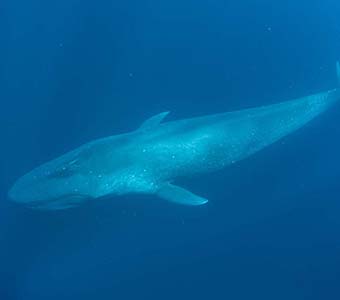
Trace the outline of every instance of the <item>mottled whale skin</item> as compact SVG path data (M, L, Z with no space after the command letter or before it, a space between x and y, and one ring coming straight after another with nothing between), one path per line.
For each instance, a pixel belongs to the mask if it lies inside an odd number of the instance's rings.
M189 205L199 205L207 203L207 199L200 197L181 187L174 185L176 178L201 174L218 170L243 159L253 154L303 126L327 109L340 98L340 88L285 102L272 105L219 114L162 123L168 112L164 112L149 119L138 129L132 132L101 139L86 144L33 170L19 179L9 192L9 198L16 202L22 203L33 208L53 210L70 208L78 205L87 200L111 196L135 193L152 194L169 201ZM337 63L338 86L340 86L340 67Z

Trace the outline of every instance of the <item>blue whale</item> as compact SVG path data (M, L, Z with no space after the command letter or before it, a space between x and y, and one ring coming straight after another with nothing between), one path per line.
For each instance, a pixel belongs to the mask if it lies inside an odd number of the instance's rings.
M335 89L277 104L194 118L167 122L162 122L169 112L161 113L148 119L135 131L105 138L90 142L37 168L20 178L8 192L10 200L38 209L56 210L74 207L88 200L101 199L105 196L116 196L133 193L155 195L166 200L187 205L204 205L208 200L174 184L177 178L191 176L218 170L244 159L301 127L323 112L340 99L340 64L336 63L338 87Z

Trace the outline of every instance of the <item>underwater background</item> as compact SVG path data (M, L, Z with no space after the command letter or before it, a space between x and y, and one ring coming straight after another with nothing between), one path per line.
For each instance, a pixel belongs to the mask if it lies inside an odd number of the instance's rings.
M0 300L82 299L312 299L340 300L340 104L303 128L255 155L220 172L185 180L182 185L210 200L208 204L200 207L179 206L148 196L128 196L90 203L71 210L59 211L33 211L7 200L7 191L17 178L38 165L94 139L136 129L145 119L163 111L171 111L168 120L192 117L263 105L304 96L336 87L335 61L340 59L340 2L335 0L268 1L177 0L155 1L146 0L102 1L61 0L57 1L29 0L3 0L0 4L0 130L1 136L0 159Z

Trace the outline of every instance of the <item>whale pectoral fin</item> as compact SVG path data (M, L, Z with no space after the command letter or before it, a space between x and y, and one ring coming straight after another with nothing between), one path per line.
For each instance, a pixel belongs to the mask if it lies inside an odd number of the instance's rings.
M196 206L205 204L209 201L207 199L200 197L183 188L168 183L166 184L165 184L158 190L157 195L161 198L169 201L172 202L185 205L189 205Z
M142 130L148 130L157 127L169 113L168 111L156 115L148 119L141 125L139 129Z

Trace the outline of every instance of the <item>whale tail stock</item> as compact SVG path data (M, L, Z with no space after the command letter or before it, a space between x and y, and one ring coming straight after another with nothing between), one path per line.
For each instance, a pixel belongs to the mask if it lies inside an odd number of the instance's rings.
M334 101L331 102L336 102L340 101L340 61L337 61L336 64L336 71L337 81L337 85L335 89L332 91L334 92L333 94L334 96L332 97Z
M337 61L336 64L336 70L337 82L337 86L335 90L336 91L335 94L336 102L339 101L340 101L340 61Z

